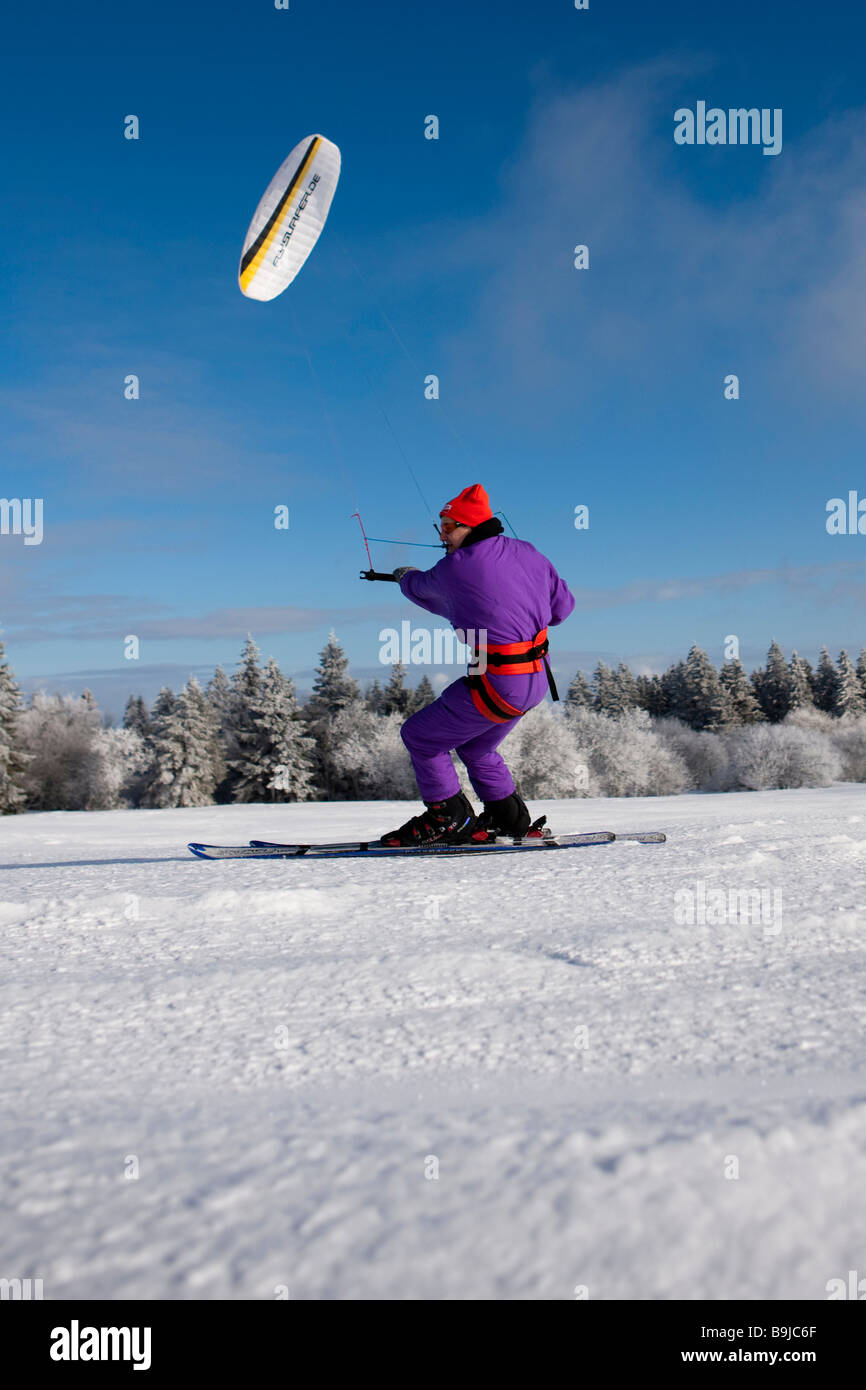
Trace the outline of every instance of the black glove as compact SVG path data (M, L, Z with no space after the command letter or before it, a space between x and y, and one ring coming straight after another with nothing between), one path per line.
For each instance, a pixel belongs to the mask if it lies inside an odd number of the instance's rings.
M396 568L393 572L394 579L399 583L403 576L408 572L417 568L417 567L407 565L402 567Z

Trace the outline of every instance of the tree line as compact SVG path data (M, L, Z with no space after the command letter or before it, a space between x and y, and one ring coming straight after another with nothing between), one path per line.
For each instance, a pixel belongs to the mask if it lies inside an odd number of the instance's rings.
M81 697L35 693L26 705L0 644L0 811L109 809L119 806L160 808L234 802L279 802L417 796L411 766L398 734L404 719L436 698L427 676L411 690L403 667L395 664L385 685L376 680L363 691L349 673L348 660L333 632L320 656L310 698L301 705L292 682L271 657L264 665L251 637L231 678L219 666L204 690L193 676L178 694L163 687L150 709L139 695L128 699L121 728L111 727L88 690ZM698 646L660 675L635 675L624 662L615 669L600 661L590 679L581 671L572 679L560 713L547 712L565 726L524 719L508 745L516 776L537 795L574 794L539 789L551 779L550 761L575 765L577 743L597 746L597 785L621 795L619 764L627 741L639 738L646 757L646 788L718 784L717 756L706 743L688 743L687 733L728 735L746 726L788 723L797 717L839 721L840 733L851 743L850 725L866 713L866 649L855 664L844 650L835 663L824 648L815 669L794 651L789 662L773 641L765 665L748 675L737 658L717 668ZM671 771L673 757L690 766L691 784ZM654 762L659 738L665 747L664 777ZM805 738L802 730L784 734L788 743Z
M375 680L364 693L348 673L348 660L333 633L320 656L310 699L301 706L293 684L272 657L263 665L252 637L245 644L237 670L230 678L220 666L204 690L193 676L178 694L164 686L150 709L140 695L128 698L121 729L102 716L90 690L79 697L35 692L26 706L0 643L0 811L107 809L117 806L159 808L233 802L338 799L360 795L359 770L347 767L343 751L347 728L335 722L346 710L359 720L403 720L436 697L426 676L414 690L406 686L405 668L395 665L385 686Z
M822 647L816 668L795 651L787 663L778 642L771 642L765 665L747 674L738 657L725 662L717 671L705 651L693 645L685 661L676 662L661 675L635 675L624 662L614 670L600 661L590 681L579 671L568 690L567 704L590 709L616 717L629 709L642 708L656 718L675 718L695 730L712 732L764 721L776 724L798 709L812 708L837 717L866 714L866 647L861 651L856 665L844 649L835 664L826 647Z

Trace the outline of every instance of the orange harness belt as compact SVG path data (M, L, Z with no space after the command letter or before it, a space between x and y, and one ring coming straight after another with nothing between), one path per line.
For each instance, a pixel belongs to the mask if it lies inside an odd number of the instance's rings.
M534 674L545 668L554 698L558 698L546 658L549 644L546 627L530 641L496 645L491 644L478 648L477 655L484 655L486 665L509 675ZM476 674L466 677L474 704L480 713L492 722L505 723L522 716L524 712L509 703L494 687L486 674Z

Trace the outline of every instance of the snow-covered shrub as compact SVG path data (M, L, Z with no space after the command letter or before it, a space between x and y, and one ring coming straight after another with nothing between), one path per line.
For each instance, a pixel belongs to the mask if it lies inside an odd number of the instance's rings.
M688 770L692 786L704 790L728 790L730 785L730 758L726 739L715 733L693 730L679 719L666 718L653 721L654 730L665 746L681 758Z
M794 710L786 716L784 722L786 726L827 733L832 736L838 728L840 721L833 715L823 711L812 705L805 705Z
M841 759L829 736L819 729L799 727L794 723L785 722L777 725L755 725L736 730L727 736L732 768L732 785L751 790L826 786L840 777Z
M838 776L842 781L861 782L866 781L866 715L845 715L840 718L810 705L790 713L784 722L785 726L792 727L824 735L835 750L841 761L841 768Z
M417 783L409 754L402 740L400 732L405 719L398 712L375 720L376 727L370 747L371 761L368 782L362 772L361 781L362 787L372 789L364 791L367 796L371 795L374 788L376 799L415 799L418 795Z
M397 713L381 717L372 714L361 701L354 701L336 715L332 722L332 756L336 769L351 780L356 797L372 799L417 799L418 791L410 758L399 733L405 720Z
M370 752L374 737L374 722L376 718L360 700L353 700L345 707L332 716L327 723L329 754L334 772L352 781L352 795L357 798L361 795L359 781L361 774L370 768Z
M634 796L674 794L690 788L692 782L686 763L676 751L666 745L653 728L652 720L646 710L634 709L615 719L580 708L570 714L568 726L589 765L590 775L599 787L600 794L608 796Z
M149 760L149 752L141 735L136 730L103 728L93 697L84 698L67 695L49 695L38 691L20 717L21 740L28 757L25 782L28 809L37 810L85 810L112 809L133 804L132 789Z
M866 782L866 714L856 717L846 716L831 721L834 727L831 732L832 741L841 759L841 780L852 782Z
M28 758L24 778L28 810L81 810L86 806L96 753L96 741L101 729L98 711L92 702L69 695L52 695L37 691L20 717L19 726L21 741Z
M580 750L574 720L549 703L545 702L534 708L522 718L500 747L514 778L517 789L524 798L561 798L595 796L599 794L598 784L590 768L588 759Z
M131 790L138 776L148 765L149 753L143 738L136 730L123 728L111 729L100 728L95 734L88 757L82 770L82 808L86 810L112 809L133 804Z

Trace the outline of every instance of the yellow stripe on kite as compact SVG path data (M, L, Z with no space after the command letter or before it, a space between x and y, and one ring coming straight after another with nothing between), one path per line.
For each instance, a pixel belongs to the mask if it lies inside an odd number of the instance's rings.
M253 280L279 229L283 222L286 208L291 196L303 180L321 145L321 137L317 136L305 158L299 168L295 177L274 212L273 223L267 236L254 257L240 277L240 286L245 292Z

